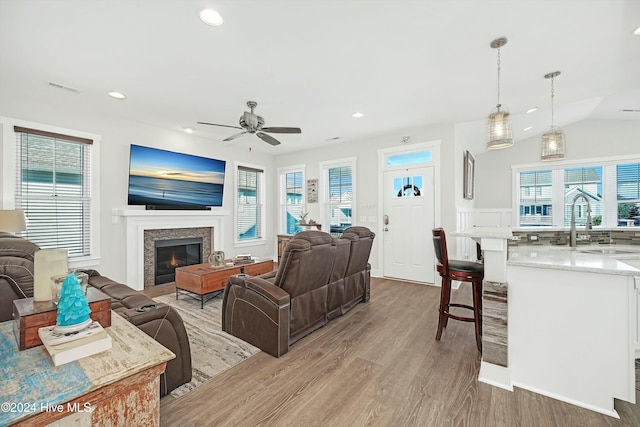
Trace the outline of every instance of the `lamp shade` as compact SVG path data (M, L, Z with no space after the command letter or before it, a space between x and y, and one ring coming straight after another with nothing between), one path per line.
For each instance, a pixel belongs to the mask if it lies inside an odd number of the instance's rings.
M20 210L0 210L0 231L13 232L17 232L26 230L26 225L24 212Z
M565 134L557 127L552 127L550 130L542 135L542 144L541 161L553 161L565 159Z
M495 111L490 114L488 118L488 136L487 149L497 149L506 148L512 146L513 144L512 132L509 112L501 108L501 105L498 105Z

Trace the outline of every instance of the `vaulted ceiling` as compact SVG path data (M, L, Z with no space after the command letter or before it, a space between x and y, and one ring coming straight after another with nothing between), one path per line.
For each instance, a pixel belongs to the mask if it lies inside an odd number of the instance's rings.
M488 43L503 35L510 40L501 50L501 101L512 113L516 141L544 132L550 124L550 82L542 77L548 72L560 70L555 86L555 123L561 126L587 118L640 120L640 112L624 112L620 110L640 110L640 35L632 34L640 25L640 1L634 0L458 0L386 1L340 0L303 1L125 0L0 0L0 113L7 110L14 96L74 111L84 110L177 131L189 126L216 145L236 130L196 124L199 120L236 126L249 100L258 101L257 113L264 117L267 126L301 126L302 135L277 135L282 144L274 148L249 135L233 141L275 154L328 145L327 140L338 137L331 147L380 135L406 135L408 130L445 122L460 123L477 150L484 150L485 120L497 102L497 53ZM197 14L205 7L215 8L222 16L225 24L215 27L204 24ZM128 97L120 102L106 95L116 89ZM540 107L535 113L523 114L530 107ZM353 112L363 112L363 118L352 118ZM78 92L58 88L48 83L65 86Z

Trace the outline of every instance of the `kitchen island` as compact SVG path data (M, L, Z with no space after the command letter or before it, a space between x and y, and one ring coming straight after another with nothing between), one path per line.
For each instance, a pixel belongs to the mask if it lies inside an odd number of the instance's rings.
M635 267L640 260L640 247L616 245L586 245L573 248L566 246L539 246L509 247L506 264L506 282L497 283L485 280L485 290L500 287L505 288L506 313L502 327L507 356L504 364L487 361L483 355L479 377L481 381L510 390L515 386L615 417L614 398L635 403L635 357L639 347L638 292L640 285L640 269ZM485 292L483 299L483 314L491 321L493 297ZM470 230L464 234L477 240L482 238L484 230ZM494 336L496 325L492 323L489 328Z

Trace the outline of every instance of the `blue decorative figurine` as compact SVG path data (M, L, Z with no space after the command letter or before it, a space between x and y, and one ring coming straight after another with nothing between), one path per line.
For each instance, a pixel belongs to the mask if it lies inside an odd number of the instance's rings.
M89 316L91 311L84 292L79 281L74 273L70 273L63 282L58 304L57 325L63 327L90 324Z

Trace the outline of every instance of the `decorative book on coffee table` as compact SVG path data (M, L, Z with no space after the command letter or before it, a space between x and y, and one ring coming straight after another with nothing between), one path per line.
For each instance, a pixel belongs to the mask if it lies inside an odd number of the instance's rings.
M56 332L55 325L42 328L38 330L39 337L53 360L55 367L72 361L108 350L112 348L112 340L110 336L102 326L94 320L90 325L81 331L64 333Z

